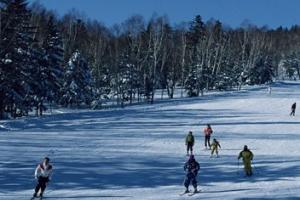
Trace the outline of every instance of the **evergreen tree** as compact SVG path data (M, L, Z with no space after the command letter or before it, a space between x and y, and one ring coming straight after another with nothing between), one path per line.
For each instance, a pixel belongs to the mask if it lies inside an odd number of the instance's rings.
M67 66L62 90L62 94L61 103L66 106L75 106L73 105L79 106L83 104L86 105L90 105L94 98L95 91L94 90L94 82L92 78L90 69L87 62L81 55L78 50L72 56L69 61Z
M53 17L50 17L47 28L47 35L45 40L42 46L44 51L44 58L46 62L45 71L45 75L44 79L45 79L47 87L47 92L46 96L47 100L51 103L58 100L59 96L60 89L62 85L63 73L63 46L62 39L55 23Z
M198 96L198 77L197 70L198 66L193 66L187 77L186 81L185 82L185 90L187 91L187 95L190 97L193 97Z
M129 60L125 58L128 57L126 56L122 59L121 60L119 66L118 78L117 82L118 88L118 93L120 96L119 98L121 102L121 106L124 107L124 103L130 100L130 96L132 92L131 87L131 82L132 80L131 73L133 66L133 65L127 62Z
M96 79L95 82L95 99L92 104L93 104L92 107L94 109L98 108L102 108L102 104L105 103L106 100L109 100L110 96L110 95L112 92L112 75L109 67L105 65L104 66L100 66L96 68L93 68L92 73Z
M248 79L250 84L263 84L271 82L274 75L273 68L271 61L271 59L267 57L266 59L262 58L258 59L258 60L253 68L250 69Z
M207 76L206 72L208 71L207 66L204 65L203 59L204 59L202 54L203 52L205 36L205 26L200 15L197 15L194 20L191 24L188 34L188 45L190 52L190 62L189 66L190 66L188 75L187 79L184 83L189 84L184 88L189 88L188 91L188 96L199 96L201 90L201 95L203 92L203 90L205 86L206 85L204 81L207 80Z
M1 82L0 95L3 102L1 102L1 114L4 110L10 112L12 117L26 113L30 110L30 102L28 102L28 96L32 91L33 76L31 76L34 69L33 62L34 55L32 51L33 37L33 28L30 24L30 12L26 9L27 4L25 0L11 0L5 1L1 11L2 16L1 27L1 50L0 54L1 62Z
M294 52L290 53L283 59L283 64L285 71L285 72L289 79L296 79L295 75L297 74L299 79L300 77L300 61L297 54Z
M205 34L205 24L204 24L200 15L197 15L191 23L191 25L189 29L188 36L189 47L192 49L193 53L192 53L194 58L198 57L197 56L197 48L199 48L199 45L204 38Z

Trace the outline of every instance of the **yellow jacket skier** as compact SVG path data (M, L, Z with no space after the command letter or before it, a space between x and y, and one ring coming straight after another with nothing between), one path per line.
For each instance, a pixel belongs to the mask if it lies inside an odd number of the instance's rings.
M244 150L240 152L239 157L238 155L238 159L242 158L243 159L244 169L247 177L248 176L252 176L252 172L251 161L253 160L253 156L254 156L252 152L248 149L247 145L245 145L244 148Z
M217 141L214 137L213 142L211 145L212 148L211 153L211 158L213 155L215 151L218 158L218 148L221 148L221 146L219 142L220 141Z

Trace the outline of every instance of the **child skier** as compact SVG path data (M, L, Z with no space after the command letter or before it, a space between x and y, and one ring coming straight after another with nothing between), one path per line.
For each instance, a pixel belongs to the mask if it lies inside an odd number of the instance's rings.
M189 151L190 151L192 156L193 152L194 140L194 137L192 131L189 131L188 136L187 134L185 143L187 147L187 156L189 155Z
M219 157L218 154L218 148L221 148L219 141L217 141L214 137L213 142L211 145L212 147L211 156L212 158L215 151L218 158Z
M185 173L186 171L186 176L184 181L184 185L186 189L184 193L189 193L189 188L190 182L193 185L194 189L194 193L196 193L198 192L197 187L197 182L196 178L200 167L199 163L195 160L194 155L192 155L188 158L190 159L185 163L184 168Z
M238 157L238 161L241 157L243 159L244 169L246 176L252 176L252 172L251 161L252 161L254 156L252 152L248 149L247 145L245 145L244 148L244 150L240 152L240 153Z
M35 191L33 195L33 199L36 197L40 189L40 192L39 197L42 198L47 184L50 180L52 172L52 165L48 162L50 162L50 159L47 157L45 157L43 162L36 167L35 174L35 179L37 180L37 184L35 188Z
M211 128L210 124L207 124L207 126L204 130L205 140L205 147L206 149L208 145L209 149L211 149L210 140L211 135L213 132L212 128Z

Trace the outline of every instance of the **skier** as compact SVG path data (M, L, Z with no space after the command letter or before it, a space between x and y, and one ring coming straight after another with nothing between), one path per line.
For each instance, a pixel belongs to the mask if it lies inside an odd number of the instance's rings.
M221 146L219 142L220 141L217 141L214 137L213 142L211 145L212 147L211 156L212 158L215 151L217 156L218 157L219 157L218 154L218 148L221 148Z
M213 132L212 128L211 128L210 124L207 124L207 126L204 130L205 140L205 147L206 149L208 144L209 148L210 149L211 149L210 140L211 135Z
M252 152L248 149L247 145L245 145L244 148L244 150L240 152L239 156L238 157L238 161L241 157L243 159L244 169L244 170L246 174L246 176L252 176L252 172L251 161L252 161L254 156Z
M271 95L272 91L272 87L270 85L268 88L268 94Z
M185 143L187 147L187 157L189 154L189 150L191 153L192 156L193 154L194 139L193 133L192 135L192 131L189 131L188 136L187 134Z
M36 198L39 191L40 189L40 193L39 197L42 198L48 182L50 181L52 172L53 169L51 164L49 163L50 161L51 160L47 157L45 157L43 162L36 167L35 174L35 179L37 180L37 184L35 188L35 191L33 195L33 198Z
M291 107L291 111L290 116L295 116L296 104L296 102L294 102Z
M184 171L186 172L185 180L184 181L184 185L186 189L184 193L189 193L189 188L190 182L193 185L194 189L194 193L196 193L198 192L197 187L197 182L196 178L200 167L199 163L195 160L194 155L192 155L188 158L190 159L185 163L184 167Z

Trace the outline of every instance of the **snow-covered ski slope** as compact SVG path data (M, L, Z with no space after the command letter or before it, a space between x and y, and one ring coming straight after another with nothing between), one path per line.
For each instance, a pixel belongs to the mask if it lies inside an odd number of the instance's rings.
M0 122L0 200L29 200L33 192L34 182L33 173L35 166L45 156L50 156L55 170L53 179L45 193L46 199L87 200L105 199L130 200L142 200L155 199L159 200L188 199L248 199L252 200L265 199L300 199L300 113L294 117L289 116L291 104L296 101L300 104L300 82L278 82L273 85L272 94L268 96L266 87L253 87L237 92L228 92L212 94L197 98L166 101L151 105L140 105L118 110L94 111L80 111L57 114L40 118L31 118ZM178 196L185 189L182 185L184 174L182 164L186 161L184 139L189 130L193 130L196 139L195 150L196 158L200 163L201 167L198 179L200 188L202 192L193 196ZM211 123L214 130L213 136L221 142L220 158L210 158L210 152L204 149L202 131L206 123ZM254 176L250 178L244 177L241 163L238 169L237 155L246 143L254 154Z

